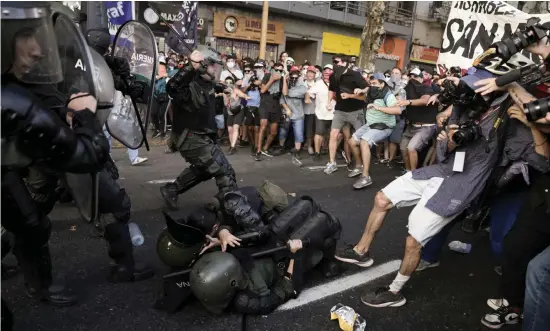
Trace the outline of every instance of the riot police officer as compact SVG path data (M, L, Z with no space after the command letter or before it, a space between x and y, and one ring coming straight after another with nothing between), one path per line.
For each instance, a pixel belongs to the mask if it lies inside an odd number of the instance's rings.
M179 151L182 156L190 165L178 177L173 183L168 183L160 189L167 206L173 209L177 208L177 196L204 181L215 178L219 191L217 198L221 201L223 194L237 189L234 170L219 147L214 140L217 131L215 121L215 97L214 88L221 72L221 60L218 53L207 47L200 46L190 56L190 63L175 74L167 84L167 91L172 100L173 121L172 132L169 142L170 149Z
M52 286L52 269L48 243L51 230L50 220L37 206L31 197L22 179L28 166L32 164L41 164L59 171L82 173L99 171L108 156L108 144L94 115L97 103L94 97L85 93L73 94L67 104L66 118L62 118L40 103L39 99L24 86L28 83L49 85L59 83L63 78L56 41L53 33L48 2L20 2L3 4L1 26L2 40L2 185L2 225L15 236L14 252L23 271L27 293L31 296L58 306L73 305L77 299L60 286ZM70 128L64 120L70 123Z

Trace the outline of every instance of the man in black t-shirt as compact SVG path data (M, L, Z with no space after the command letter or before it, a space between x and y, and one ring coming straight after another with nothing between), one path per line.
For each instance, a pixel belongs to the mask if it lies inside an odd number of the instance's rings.
M405 162L405 166L408 171L416 170L418 163L418 152L427 146L436 133L436 124L437 106L426 106L430 96L434 93L430 86L424 85L422 73L419 68L414 68L409 74L410 79L405 89L407 96L407 100L398 100L399 106L406 106L405 115L407 126L401 140L400 148Z
M273 67L270 73L265 74L262 80L261 87L261 97L259 113L260 115L260 129L257 143L256 141L257 151L255 158L257 161L261 161L260 155L273 157L267 150L277 135L278 125L282 115L281 110L280 100L282 89L282 79L284 76L284 69L282 63L276 63ZM270 126L270 130L266 140L265 144L262 144L268 122Z
M329 154L330 160L324 171L327 175L335 172L338 168L335 159L337 147L337 142L338 136L343 127L348 124L356 130L365 125L364 102L364 94L354 94L355 89L365 89L367 85L360 72L352 70L352 66L349 63L349 57L344 55L333 57L334 71L329 80L329 98L327 108L330 111L334 110L334 117L332 121L329 144ZM333 104L331 101L336 99L336 104L333 109ZM345 137L347 142L351 137Z

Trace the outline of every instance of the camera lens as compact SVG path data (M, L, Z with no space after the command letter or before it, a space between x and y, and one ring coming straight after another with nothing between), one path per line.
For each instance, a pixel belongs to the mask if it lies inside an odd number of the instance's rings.
M536 100L524 105L524 112L528 120L532 122L545 117L548 112L549 112L550 108L550 97L547 98Z
M479 139L481 135L479 127L475 124L466 124L462 126L456 131L452 137L452 140L456 145L461 146Z

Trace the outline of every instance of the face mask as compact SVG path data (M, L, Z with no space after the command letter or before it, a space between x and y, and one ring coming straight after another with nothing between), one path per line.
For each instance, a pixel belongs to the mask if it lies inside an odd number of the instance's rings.
M298 80L298 77L290 77L289 82L290 87L292 87L296 85Z
M368 98L371 102L377 99L381 99L383 98L382 93L383 92L382 89L376 86L371 86L370 88L369 86Z
M233 69L235 67L235 63L233 62L227 62L226 65L227 63L227 68L229 69Z
M399 74L392 74L391 77L391 81L395 83L397 83L401 81L401 75Z
M303 74L301 75L305 77L307 75L307 71L305 68L304 70L302 70L301 74Z

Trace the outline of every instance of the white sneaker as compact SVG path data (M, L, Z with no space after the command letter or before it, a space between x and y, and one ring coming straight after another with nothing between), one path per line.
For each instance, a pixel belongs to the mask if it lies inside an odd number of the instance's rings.
M133 166L138 165L147 161L148 161L148 158L143 158L138 156L138 157L135 158L132 162L132 164Z
M496 310L497 310L503 306L507 307L509 304L507 300L502 298L498 299L489 299L487 300L487 304L491 309Z
M325 175L326 174L330 174L338 170L338 168L336 162L332 163L328 162L324 170Z

